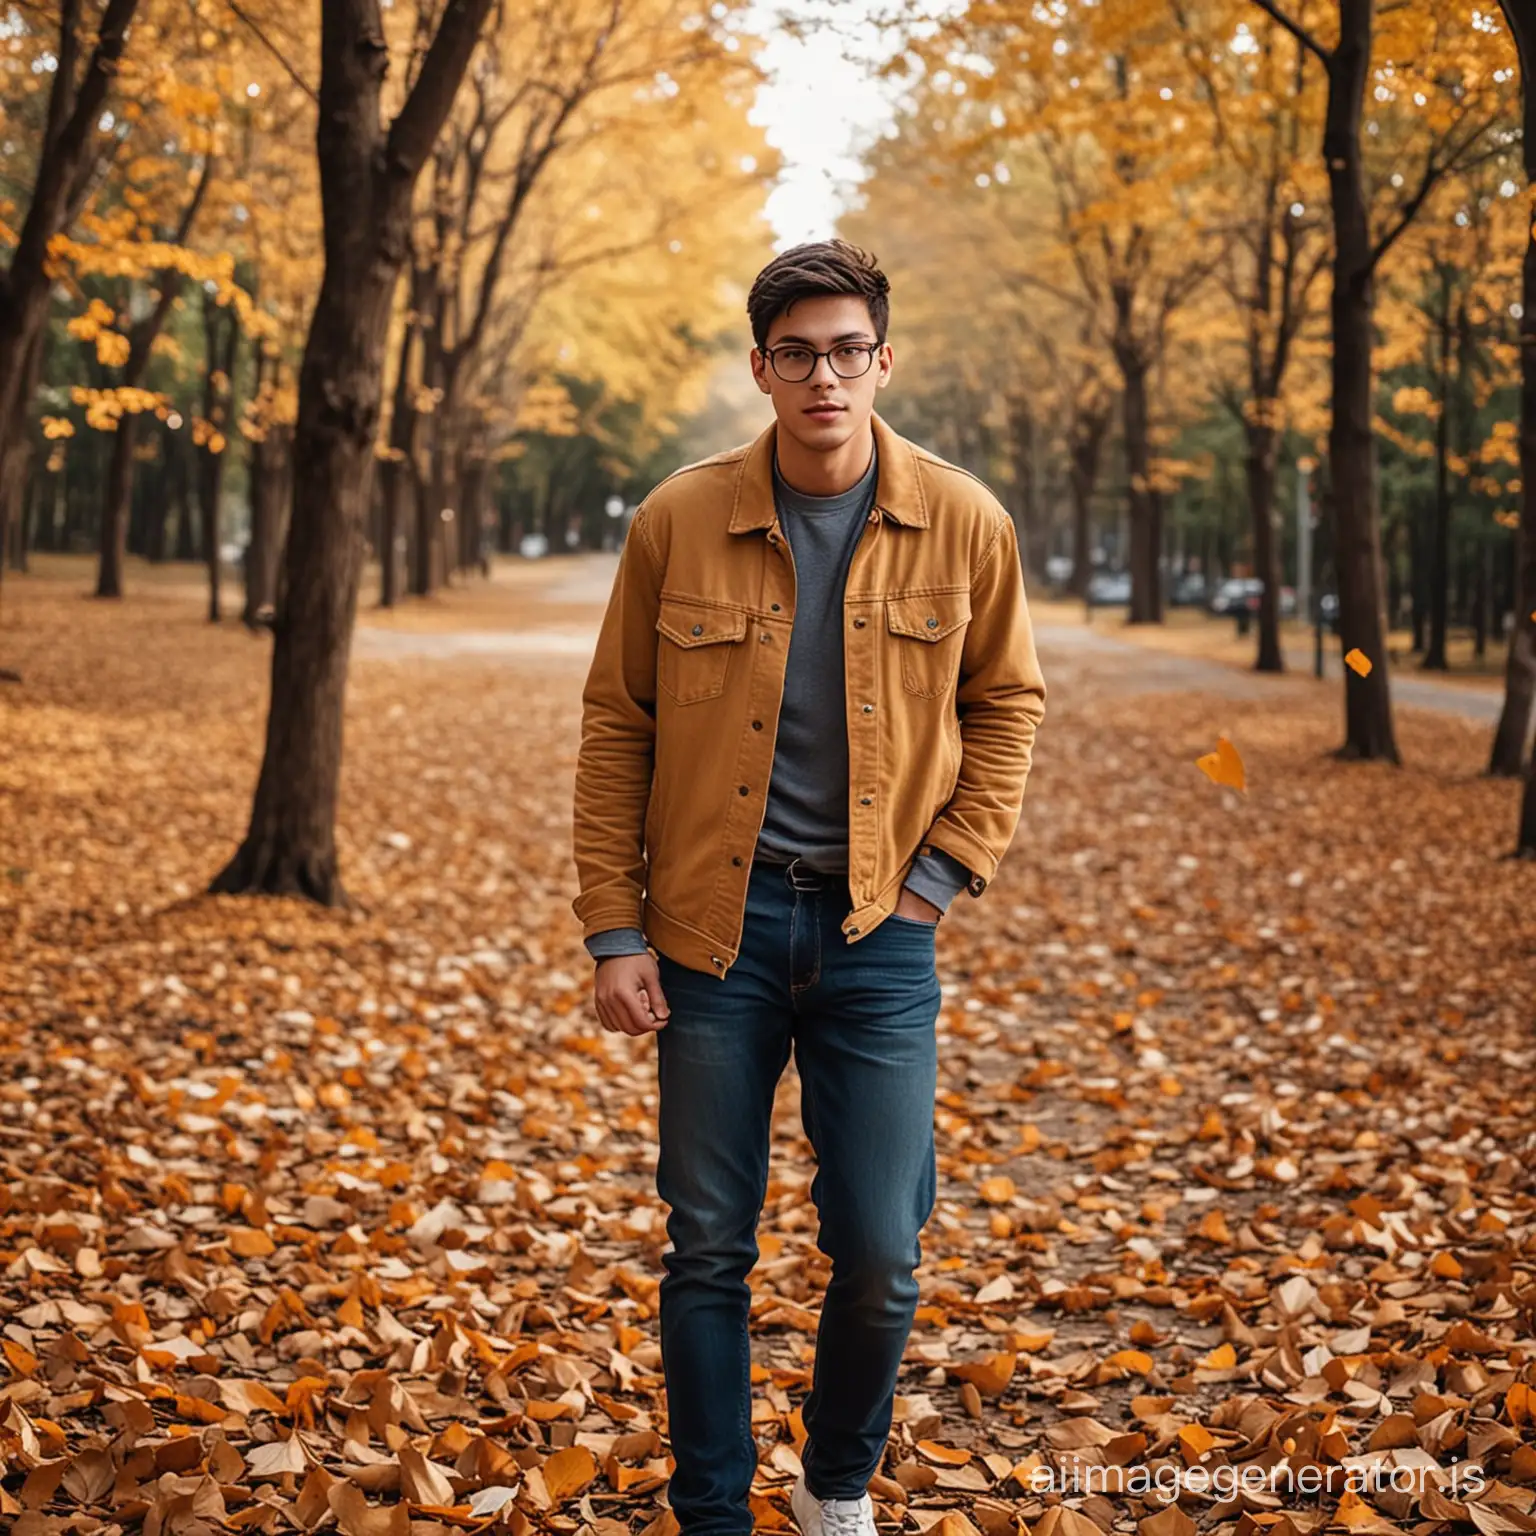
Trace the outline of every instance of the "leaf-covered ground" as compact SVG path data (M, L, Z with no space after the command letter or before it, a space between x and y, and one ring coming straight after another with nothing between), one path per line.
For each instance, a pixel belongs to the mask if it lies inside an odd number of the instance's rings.
M149 584L120 608L83 600L83 573L6 583L0 661L25 677L0 691L0 1527L14 1533L338 1529L347 1536L420 1536L456 1528L672 1536L655 1306L665 1217L654 1196L653 1044L604 1035L588 1007L589 968L570 909L569 796L597 563L583 579L521 570L360 633L350 698L341 839L352 913L200 895L243 830L262 738L267 640L201 623L196 586ZM882 1530L1052 1536L1306 1533L1536 1531L1536 867L1507 862L1516 790L1480 778L1486 727L1402 711L1403 770L1331 762L1340 714L1334 691L1240 677L1210 694L1146 692L1132 659L1062 645L1044 651L1051 694L1024 823L1001 875L979 902L962 896L941 928L940 1205L924 1237L923 1297L876 1497ZM782 1085L753 1309L760 1529L785 1530L825 1261L817 1251L792 1070ZM1216 787L1194 765L1224 731L1244 755L1247 795ZM455 631L496 632L477 653Z

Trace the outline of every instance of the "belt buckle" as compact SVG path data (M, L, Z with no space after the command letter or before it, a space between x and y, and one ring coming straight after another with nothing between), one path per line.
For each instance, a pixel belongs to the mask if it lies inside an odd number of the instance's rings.
M792 889L799 891L810 891L820 889L823 883L823 877L821 873L810 869L800 870L796 868L802 863L801 856L796 856L786 867L786 880Z

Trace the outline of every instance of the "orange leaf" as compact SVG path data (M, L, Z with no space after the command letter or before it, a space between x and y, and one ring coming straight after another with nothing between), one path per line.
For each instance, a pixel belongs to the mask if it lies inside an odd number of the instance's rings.
M266 1232L256 1228L242 1227L229 1229L227 1236L229 1246L236 1255L243 1258L257 1258L269 1256L275 1251L276 1245L272 1239Z
M1358 648L1353 648L1344 657L1345 664L1358 675L1363 678L1368 676L1374 668L1370 659Z
M950 1367L950 1374L962 1380L973 1384L981 1395L989 1397L999 1396L1007 1387L1013 1376L1016 1364L1016 1355L1010 1352L993 1353L982 1360Z
M1234 1239L1225 1215L1221 1210L1213 1208L1205 1212L1195 1229L1197 1235L1218 1244L1229 1245Z
M1213 783L1245 792L1245 772L1242 758L1230 740L1223 735L1219 737L1216 750L1197 759L1197 765Z
M1193 1423L1180 1428L1178 1437L1184 1449L1186 1460L1192 1462L1197 1460L1215 1445L1214 1437L1201 1425Z
M541 1467L550 1497L558 1503L583 1491L596 1478L598 1467L592 1452L584 1446L574 1445L555 1452Z
M8 1338L1 1341L5 1355L16 1373L23 1376L31 1376L38 1368L38 1360L31 1352L18 1342Z
M1016 1191L1014 1181L1005 1174L985 1179L978 1186L978 1193L982 1200L990 1204L1002 1204L1014 1198Z
M918 1440L916 1449L926 1458L941 1465L958 1467L967 1464L971 1458L971 1451L964 1449L944 1446L932 1440Z
M1218 1346L1207 1354L1200 1363L1204 1367L1212 1369L1225 1369L1233 1367L1237 1364L1236 1350L1229 1341Z
M1117 1366L1127 1371L1143 1375L1149 1374L1154 1369L1154 1362L1150 1355L1138 1350L1126 1349L1119 1351L1107 1358L1106 1364Z

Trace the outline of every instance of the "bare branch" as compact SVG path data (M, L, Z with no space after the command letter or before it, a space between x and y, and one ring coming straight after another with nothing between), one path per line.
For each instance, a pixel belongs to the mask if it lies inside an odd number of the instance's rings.
M223 0L227 7L252 33L281 66L297 86L318 104L318 93L303 77L277 46L235 0Z
M1332 64L1332 52L1323 47L1309 31L1284 12L1271 0L1251 0L1255 4L1315 55L1327 68Z

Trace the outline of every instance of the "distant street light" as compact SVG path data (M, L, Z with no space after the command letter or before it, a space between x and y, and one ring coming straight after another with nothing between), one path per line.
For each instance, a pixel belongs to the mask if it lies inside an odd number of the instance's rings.
M621 517L625 509L624 499L615 493L607 499L605 505L605 512L608 518L617 519Z

